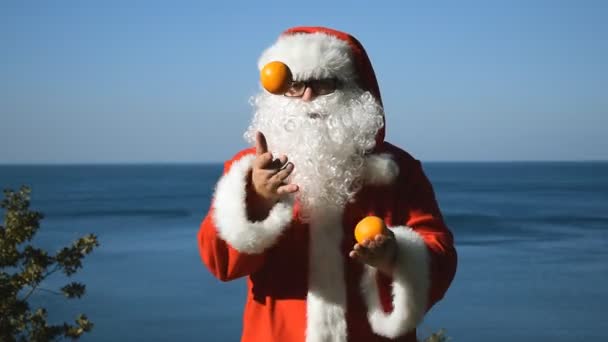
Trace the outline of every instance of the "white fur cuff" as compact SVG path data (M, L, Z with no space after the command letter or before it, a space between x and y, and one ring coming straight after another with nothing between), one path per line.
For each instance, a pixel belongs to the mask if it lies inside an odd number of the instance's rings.
M408 227L394 227L390 229L394 232L398 248L397 262L393 277L392 291L393 309L392 313L385 313L381 303L376 278L376 269L365 265L365 272L362 279L361 287L368 310L368 318L373 331L379 335L391 338L396 338L414 329L422 320L426 311L430 285L430 261L427 247L420 235Z
M265 221L250 222L247 215L246 198L247 177L255 156L248 155L233 163L230 169L220 180L217 185L214 200L214 209L213 218L220 237L241 253L258 254L272 246L291 221L293 216L293 206L291 202L279 202L273 207Z

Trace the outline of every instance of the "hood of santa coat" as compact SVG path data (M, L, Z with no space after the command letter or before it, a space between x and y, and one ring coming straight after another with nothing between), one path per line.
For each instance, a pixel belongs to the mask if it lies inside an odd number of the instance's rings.
M362 89L368 91L375 97L382 107L382 102L378 83L370 60L361 43L354 37L347 33L324 27L308 27L304 26L291 28L282 33L276 42L270 47L264 51L258 62L258 66L260 70L268 63L272 61L281 61L289 66L295 80L315 79L334 77L345 83L355 82ZM376 148L380 147L384 141L386 120L376 136Z

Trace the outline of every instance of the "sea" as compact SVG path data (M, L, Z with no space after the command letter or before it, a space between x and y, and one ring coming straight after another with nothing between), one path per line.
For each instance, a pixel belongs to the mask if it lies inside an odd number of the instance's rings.
M418 330L421 339L441 329L454 341L472 342L533 341L608 341L608 162L424 162L423 166L433 185L446 222L454 234L459 258L457 274L445 298L431 309ZM31 307L47 307L51 322L72 321L80 313L85 313L94 324L92 332L84 335L80 341L238 341L241 333L243 304L246 296L245 279L222 283L213 277L202 263L197 248L196 234L209 206L215 184L222 172L221 164L160 164L152 165L0 165L0 187L16 189L25 184L32 188L31 207L45 215L33 244L54 251L89 233L97 234L100 244L84 261L84 267L70 279L55 273L41 285L48 290L56 290L70 280L87 284L84 298L68 300L50 291L38 291L32 298Z

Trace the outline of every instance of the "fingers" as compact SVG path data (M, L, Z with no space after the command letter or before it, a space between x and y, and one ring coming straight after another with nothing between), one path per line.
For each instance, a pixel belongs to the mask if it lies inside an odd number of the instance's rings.
M285 182L294 169L293 163L288 163L288 159L286 155L281 155L275 159L269 151L267 141L263 133L259 131L257 131L255 141L256 157L253 164L252 178L254 187L259 194L266 198L275 198L281 195L293 193L298 191L299 187L294 184L285 184Z
M370 256L368 250L360 244L355 244L353 248L349 254L350 258L357 259L362 262L366 263L370 258Z
M288 184L286 185L280 186L277 190L277 194L282 195L298 192L299 188L296 184Z
M260 169L264 169L272 171L271 173L275 173L286 167L287 160L288 160L286 155L282 155L278 158L274 159L272 153L266 151L264 154L258 155L254 161L254 167Z
M367 260L368 254L369 254L367 250L362 244L369 240L365 240L360 245L359 243L355 244L349 255L351 258L358 259L361 261Z
M288 160L287 156L284 154L280 156L279 155L278 161L280 162L280 166L278 167L284 167Z
M293 163L287 163L284 168L283 168L273 176L270 180L271 183L276 185L276 191L278 195L281 195L298 192L298 186L294 184L284 184L285 181L293 171L294 167Z
M274 173L278 172L285 168L287 165L287 156L283 154L283 155L279 156L279 158L273 159L271 163L268 165L266 165L266 169L271 170L273 174ZM262 156L264 156L272 154L267 152L267 153Z
M271 182L280 184L286 180L292 172L295 166L291 163L287 163L284 168L281 169L271 178Z
M260 155L257 155L256 159L254 161L254 168L263 169L269 168L271 165L273 161L273 157L271 153L266 152Z
M262 175L264 181L274 185L273 189L277 188L287 179L294 169L294 165L291 163L286 163L287 159L285 155L273 160L269 152L258 157L254 163L254 168L259 169L254 171Z
M379 234L375 236L375 238L369 243L373 244L371 248L382 247L386 241L387 240L387 236L382 234Z
M371 251L382 248L386 240L385 236L381 234L377 234L374 238L364 240L361 244L366 250Z
M256 141L255 145L256 149L256 154L257 156L261 156L263 154L268 152L268 148L266 139L263 133L259 131L256 134Z
M384 253L386 248L388 244L390 237L382 234L377 234L374 238L365 240L360 243L355 244L352 251L348 254L351 258L358 259L363 262L367 262L375 258Z
M254 187L258 193L267 198L276 198L280 196L297 192L299 189L298 185L294 184L286 184L287 179L294 170L294 164L286 162L282 167L276 168L269 166L265 168L260 168L259 165L254 168L252 175ZM269 164L282 163L287 161L287 157L283 156L273 161L265 157L271 153L267 153L256 158L256 162L259 158L260 163L255 164Z
M267 141L263 133L259 131L256 134L255 148L256 150L256 158L254 162L254 167L265 169L273 169L277 171L283 167L284 167L287 162L287 156L283 154L276 159L274 159L272 153L269 152Z

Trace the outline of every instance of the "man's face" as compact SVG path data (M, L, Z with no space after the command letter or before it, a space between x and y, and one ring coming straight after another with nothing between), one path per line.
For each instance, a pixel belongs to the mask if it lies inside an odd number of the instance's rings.
M383 110L373 96L352 84L342 84L336 80L333 85L314 80L310 80L290 89L291 93L284 95L273 95L263 91L251 99L256 113L245 135L247 140L253 144L257 130L265 134L270 149L275 155L286 154L295 167L290 182L297 184L300 188L299 196L304 208L312 209L316 207L330 205L342 207L360 188L360 177L363 169L364 155L374 147L376 135L383 124Z
M291 98L299 98L303 101L311 101L318 96L323 96L328 95L336 91L340 87L340 82L335 78L329 78L327 79L316 79L305 81L297 81L291 82L284 95Z

